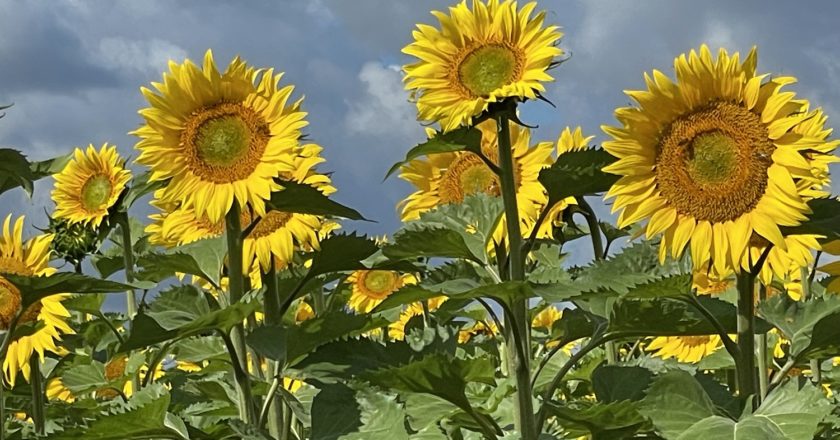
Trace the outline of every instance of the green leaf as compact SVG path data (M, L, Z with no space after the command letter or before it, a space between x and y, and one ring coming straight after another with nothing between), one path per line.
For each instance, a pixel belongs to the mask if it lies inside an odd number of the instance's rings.
M340 311L333 311L308 320L288 328L267 326L258 327L248 335L248 343L259 352L270 359L293 361L306 354L310 353L318 347L345 336L355 336L370 330L383 327L388 324L387 320L369 315L358 315L350 314Z
M758 310L760 315L780 330L791 343L791 354L800 359L808 357L829 357L840 353L840 328L836 325L840 317L840 297L835 295L811 298L804 302L794 301L786 295L776 295L759 304Z
M355 391L342 384L326 385L315 397L312 404L312 440L336 440L346 433L357 432L362 425L361 416L361 409L355 397Z
M151 304L147 312L164 330L173 330L191 323L200 317L212 312L210 306L203 294L194 285L173 286L159 294Z
M22 187L27 193L31 197L33 189L33 184L37 177L31 170L30 164L24 155L17 150L4 148L0 150L0 194L18 187Z
M40 179L58 173L63 170L68 163L73 159L73 153L42 161L33 162L29 165L31 170L36 179Z
M178 273L183 273L197 276L209 281L218 286L220 282L222 267L226 254L226 246L224 237L213 237L178 247L175 252L166 254L150 253L139 257L137 263L143 270L137 274L138 278L159 282Z
M668 440L703 440L716 439L751 440L755 439L786 440L809 440L813 438L819 423L831 410L831 404L817 388L808 383L801 388L795 382L790 382L774 390L753 414L746 413L737 421L717 415L711 400L698 381L686 372L671 372L659 377L649 390L641 412L651 418L659 433Z
M291 181L278 180L283 189L272 193L271 198L266 204L268 209L284 212L340 217L352 220L367 220L357 211L334 201L312 186Z
M382 369L362 375L373 384L395 390L431 394L450 402L466 412L473 411L465 392L468 382L479 382L491 385L495 384L494 377L495 368L489 358L481 358L467 359L455 358L442 354L434 354L425 357L418 361L399 366Z
M578 402L572 405L560 406L552 402L548 402L548 414L557 417L560 424L568 432L570 437L581 436L590 433L597 439L621 439L630 438L638 431L649 423L645 417L639 412L637 402L623 401L606 403Z
M234 326L241 323L249 316L260 308L260 302L249 294L243 300L221 309L198 315L191 321L175 328L167 330L153 317L154 311L146 312L142 308L131 322L131 332L128 339L119 348L119 352L125 352L164 342L202 334L215 330L219 330L226 333ZM172 325L171 316L166 316L164 320L170 319L167 323Z
M674 275L649 281L630 288L622 297L629 298L645 299L687 297L692 294L691 290L692 286L692 277L689 273L682 275Z
M133 177L126 192L121 201L119 210L126 212L138 199L159 189L164 187L169 183L166 180L148 181L152 174L151 170L144 173Z
M657 298L648 300L623 299L616 301L612 309L609 321L608 331L633 335L658 336L684 336L717 334L715 327L701 314L686 303L667 298ZM697 296L698 301L718 320L728 333L732 334L737 333L737 312L734 305L716 298L705 296ZM764 319L756 318L756 332L765 334L771 328Z
M706 418L715 417L715 411L713 403L702 387L689 373L682 371L673 371L660 376L654 381L645 398L640 412L652 420L658 432L667 439L675 439L693 425Z
M399 260L411 259L420 257L461 258L482 263L481 259L474 255L472 250L467 244L461 234L454 230L439 228L427 228L415 230L404 229L394 236L394 243L386 246L382 249L383 254L389 258Z
M361 413L360 420L361 424L356 431L342 435L341 440L410 440L405 427L405 412L396 400L394 396L390 396L373 389L367 388L357 392L356 397Z
M821 241L828 242L833 240L840 239L840 200L833 198L822 198L809 201L808 205L812 212L808 217L807 221L798 226L792 227L781 227L782 232L785 236L795 234L808 234L821 235L825 237Z
M481 131L473 127L462 127L446 133L438 132L428 140L416 146L408 151L404 160L393 165L386 174L385 179L386 179L408 162L422 156L439 153L455 152L460 151L480 151L481 137Z
M143 289L153 287L143 283L127 284L94 278L70 272L60 272L47 276L25 276L9 274L2 275L20 290L23 298L22 305L23 309L48 296L65 293L82 294L90 294L123 292L127 290L136 288Z
M603 172L602 168L612 163L617 159L602 149L591 148L583 150L566 152L560 155L552 166L541 171L539 177L539 182L548 190L550 204L554 204L568 197L591 195L605 192L621 177Z
M392 293L370 312L374 314L396 308L405 305L427 300L441 296L440 292L429 290L417 285L406 285Z
M167 409L170 402L170 397L166 390L162 387L153 387L139 391L131 399L127 408L114 413L106 414L92 421L83 429L71 429L50 437L57 440L76 440L81 438L93 440L121 440L135 438L159 438L180 439L185 438L176 430L166 426Z
M358 236L354 234L339 234L333 235L320 242L320 251L316 252L306 278L310 279L316 276L333 272L350 271L368 269L362 262L380 250L374 241L365 236Z
M89 295L73 296L62 301L62 305L69 310L92 314L100 313L103 304L105 300L105 294L87 294Z
M643 399L652 379L652 374L649 370L640 367L632 366L603 365L595 369L592 376L592 386L598 401L607 403L628 400L637 401Z

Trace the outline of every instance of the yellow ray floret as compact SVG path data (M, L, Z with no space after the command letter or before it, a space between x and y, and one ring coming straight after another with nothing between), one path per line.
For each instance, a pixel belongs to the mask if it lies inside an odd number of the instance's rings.
M638 105L615 110L620 127L602 127L613 138L603 147L618 159L604 170L622 176L606 195L613 200L613 211L620 211L618 221L620 228L647 219L646 232L648 237L662 235L660 256L663 260L669 253L678 258L687 246L696 265L710 261L717 272L738 271L751 239L763 239L785 252L788 246L779 227L800 225L810 212L805 202L822 191L828 176L815 177L832 161L836 142L827 142L822 112L809 112L807 101L796 99L794 92L781 91L782 87L795 81L792 77L771 77L756 74L756 50L751 51L742 63L737 53L730 55L722 48L715 59L706 46L675 59L676 83L659 71L645 77L647 90L626 92Z
M145 88L140 89L151 106L140 111L146 123L133 133L142 139L135 145L140 152L137 162L152 168L151 181L170 180L160 197L166 202L176 202L183 208L194 209L198 218L206 218L212 223L219 222L235 202L244 207L247 203L259 217L265 214L265 200L279 187L273 179L294 170L293 156L303 128L307 123L299 101L290 102L293 86L278 87L282 74L275 76L272 69L256 70L236 57L224 72L219 72L208 49L201 67L187 60L182 65L170 61L169 72L163 75L163 82L152 84L156 91Z
M383 270L359 270L352 273L347 279L347 283L350 284L352 292L347 306L352 310L358 313L368 313L393 293L406 285L416 284L417 280L414 275L408 274L401 274L395 271Z
M43 363L46 351L58 353L62 350L56 343L60 339L62 334L70 334L74 332L67 322L70 314L61 303L68 295L55 295L46 297L30 306L25 310L21 310L22 302L21 292L11 282L0 276L0 330L9 330L17 315L17 324L37 324L33 333L18 337L9 343L7 353L3 363L3 369L7 382L14 386L19 371L28 382L31 372L29 360L35 352ZM24 217L19 217L11 229L11 216L7 216L3 224L2 235L0 239L0 273L28 276L39 276L52 274L56 270L48 266L52 235L40 235L23 242Z
M92 144L85 150L76 148L72 159L61 172L54 175L55 187L52 193L52 198L56 205L54 217L68 220L71 223L89 223L94 227L99 226L111 207L116 203L131 177L130 171L124 168L124 160L119 157L115 146L109 146L106 142L98 153Z
M474 0L470 9L465 1L449 9L449 14L438 11L431 12L439 22L439 28L420 24L413 33L413 42L404 48L403 52L418 59L414 63L404 66L406 88L414 93L420 120L439 122L445 132L471 121L473 117L486 110L489 104L510 97L533 99L545 89L543 83L554 80L547 72L554 60L564 52L556 44L563 35L556 26L544 26L545 11L534 14L536 3L527 3L519 10L516 1Z

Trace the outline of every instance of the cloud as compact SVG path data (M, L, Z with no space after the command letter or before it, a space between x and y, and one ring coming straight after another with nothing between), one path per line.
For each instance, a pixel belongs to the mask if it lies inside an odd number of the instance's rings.
M362 67L358 75L358 79L364 86L366 92L358 101L350 103L345 122L346 127L351 133L362 134L369 136L391 135L403 137L411 137L420 131L415 116L415 106L408 101L408 93L404 90L399 66L391 65L384 65L379 62L367 62Z
M187 52L182 48L168 41L155 38L148 40L132 40L120 37L108 37L100 40L97 54L102 66L125 73L131 71L142 74L152 74L165 70L169 60L175 60L179 62L187 57Z

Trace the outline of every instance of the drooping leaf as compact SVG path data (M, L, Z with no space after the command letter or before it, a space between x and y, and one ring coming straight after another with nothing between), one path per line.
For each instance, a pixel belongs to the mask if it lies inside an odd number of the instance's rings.
M793 234L811 234L824 236L823 241L828 242L833 240L840 239L840 200L833 198L812 199L807 203L812 212L808 216L808 220L798 226L792 227L782 227L782 233L787 236Z
M599 367L593 372L592 381L593 390L599 402L616 402L626 400L638 401L645 397L645 393L651 382L652 378L652 374L649 370L640 367L632 366L603 365Z
M266 204L267 209L291 213L311 214L321 216L340 217L352 220L367 220L358 211L334 201L313 186L286 180L278 180L283 189L272 193L271 198Z
M481 263L481 259L475 255L460 233L453 230L441 228L429 228L425 229L405 229L397 233L394 237L395 242L382 248L383 254L389 258L398 260L422 257L459 258L468 259Z
M716 416L713 403L701 386L689 373L682 371L673 371L660 376L656 379L648 390L640 412L651 419L658 432L667 439L675 439L693 425L704 419Z
M362 425L361 416L361 409L355 397L355 391L342 384L326 385L315 397L312 404L312 440L336 440L346 433L357 432Z
M548 403L548 413L558 418L558 422L570 436L583 436L591 433L594 438L624 439L630 438L639 430L649 424L648 420L638 410L639 403L627 400L608 403L577 402L573 405L559 405L552 402Z
M408 162L419 157L432 154L462 151L480 151L481 136L481 132L477 129L473 127L463 127L446 133L438 132L428 140L416 146L407 152L405 159L393 165L386 174L385 179L386 179Z
M2 274L21 291L22 298L22 305L24 309L30 305L48 296L65 293L82 294L115 293L137 288L142 289L152 287L146 283L137 283L127 284L94 278L70 272L60 272L47 276L25 276L9 274Z
M18 187L22 187L27 193L31 197L33 189L33 184L37 177L32 171L29 162L23 154L17 150L4 148L0 150L0 194Z
M320 243L320 250L314 255L311 266L307 274L307 278L312 278L316 276L333 272L360 270L367 268L362 262L370 257L379 250L374 240L364 236L354 234L338 234L330 236Z
M539 181L546 189L549 195L549 203L553 204L569 197L592 195L605 192L618 180L620 176L603 172L602 168L612 163L617 159L602 149L591 148L583 150L566 152L560 155L552 166L541 171L539 177Z
M209 281L218 286L220 282L222 267L226 253L226 246L224 237L215 237L201 240L179 247L177 251L163 254L157 253L150 253L139 257L137 263L143 270L137 274L139 278L158 282L173 276L177 273L183 273L197 276Z
M759 304L758 310L760 315L780 330L791 343L791 355L802 359L810 357L825 357L840 354L840 328L836 325L840 317L840 297L833 295L827 295L822 297L810 298L806 301L794 301L786 295L776 295Z
M127 211L138 199L159 189L167 185L167 180L148 181L152 174L151 170L144 173L133 177L129 184L129 188L120 201L119 211Z
M180 327L191 323L198 318L212 312L211 308L203 294L195 286L189 285L172 286L159 294L151 304L147 312L164 330L174 330Z

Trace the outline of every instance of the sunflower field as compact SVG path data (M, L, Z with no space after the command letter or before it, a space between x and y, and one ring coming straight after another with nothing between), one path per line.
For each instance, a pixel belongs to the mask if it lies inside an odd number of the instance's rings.
M644 90L627 91L628 102L598 137L577 127L554 127L556 140L537 140L519 108L552 105L544 95L554 71L571 58L559 45L563 33L534 2L476 0L433 13L432 24L418 24L403 52L413 60L402 68L403 80L429 139L406 150L404 161L374 172L410 183L415 189L397 206L403 225L385 237L369 237L352 231L346 223L369 219L343 202L317 145L306 137L307 115L302 93L271 67L253 67L238 57L222 65L208 49L202 61L172 60L159 81L139 88L148 106L140 108L134 158L122 158L113 144L90 145L53 159L33 162L13 147L0 149L0 191L33 191L33 185L52 185L48 227L30 235L37 222L4 209L0 238L0 421L0 440L35 439L461 440L662 439L810 440L840 438L840 220L840 201L831 194L829 166L839 160L824 110L795 93L795 78L761 71L756 48L745 54L700 45L674 57L673 70L644 72ZM594 258L584 265L569 265L569 254L585 247ZM155 213L145 219L129 215L130 207L149 203ZM102 307L107 297L124 298L122 311ZM594 208L606 204L618 217L605 218Z

